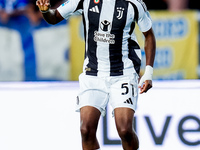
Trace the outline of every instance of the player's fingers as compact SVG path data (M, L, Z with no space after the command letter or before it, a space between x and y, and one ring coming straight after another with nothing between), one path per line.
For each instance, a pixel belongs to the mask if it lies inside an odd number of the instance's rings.
M148 84L148 85L145 92L146 92L153 87L151 86L153 85Z
M36 2L37 7L38 6L40 5L40 1L38 0Z
M151 87L152 89L152 81L151 80L147 80L146 82L145 80L146 87L145 88L145 92L147 92Z
M45 11L49 9L50 5L49 0L37 0L36 3L36 4L39 8L41 11Z
M45 6L49 6L50 5L50 1L48 0L36 0L41 4L39 5Z
M44 5L46 1L47 0L41 0L42 4Z
M45 10L49 9L50 5L50 1L48 0L43 0L43 5Z
M41 11L43 8L43 4L42 0L37 0L36 3L36 4Z
M37 0L36 3L36 5L47 6L51 5L50 4L50 1L48 0Z
M50 1L49 0L45 0L45 5L48 6L50 5Z
M50 1L48 0L46 0L44 4L45 9L49 9L50 7Z
M140 94L144 93L146 88L146 85L144 84L138 88L140 88Z
M152 88L152 81L148 80L146 80L143 86L139 88L141 89L140 94L145 93L151 88Z

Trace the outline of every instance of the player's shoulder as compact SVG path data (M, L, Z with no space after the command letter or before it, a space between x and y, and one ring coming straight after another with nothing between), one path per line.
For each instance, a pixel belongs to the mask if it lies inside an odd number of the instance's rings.
M144 0L125 0L131 2L133 4L139 9L143 8L144 9L146 10L147 9L146 4L142 1Z
M138 11L138 12L143 13L148 11L146 5L143 1L144 0L126 0L128 1L135 5L137 7Z

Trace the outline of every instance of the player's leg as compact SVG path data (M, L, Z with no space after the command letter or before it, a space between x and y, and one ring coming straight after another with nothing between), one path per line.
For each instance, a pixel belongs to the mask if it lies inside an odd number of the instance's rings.
M82 144L83 150L95 150L99 149L99 145L96 136L96 132L98 124L99 119L101 114L104 115L105 111L105 108L108 102L108 94L106 86L104 79L101 79L94 76L89 76L82 74L79 77L79 81L80 91L77 98L77 111L80 111L80 120L81 125L80 127L82 139Z
M138 90L137 77L136 75L134 76L135 75L127 77L129 76L112 78L114 82L113 82L110 89L110 103L114 110L115 121L118 133L122 141L122 143L124 150L137 150L139 145L138 139L133 129L134 110L136 110L138 94Z
M101 113L99 110L93 107L89 106L85 106L80 109L80 113L81 127L80 126L82 140L82 144L83 150L94 150L99 149L99 144L96 137L96 134L98 123Z
M115 121L118 133L121 139L123 148L125 150L137 150L139 146L139 141L137 136L134 130L133 129L133 123L134 111L132 109L123 107L119 107L114 110L115 117Z

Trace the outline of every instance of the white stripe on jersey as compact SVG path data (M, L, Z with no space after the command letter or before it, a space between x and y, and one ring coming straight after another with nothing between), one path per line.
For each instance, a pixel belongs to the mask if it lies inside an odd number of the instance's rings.
M109 76L110 72L104 70L110 70L110 65L107 64L110 64L109 55L109 50L108 52L109 47L109 43L100 41L97 41L97 45L100 45L97 47L97 51L98 69L98 76ZM108 27L108 31L106 31L106 33L101 29L104 23L105 25L105 20L110 22L106 23L109 24L109 27L111 27L112 25L113 14L115 5L115 1L109 1L110 4L108 5L107 3L103 3L101 13L99 20L100 25L99 26L98 33L102 34L103 37L105 38L105 37L110 35L110 30Z

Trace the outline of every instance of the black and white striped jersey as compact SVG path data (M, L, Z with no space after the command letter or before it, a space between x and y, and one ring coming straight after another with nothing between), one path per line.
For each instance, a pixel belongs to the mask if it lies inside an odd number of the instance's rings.
M108 76L131 75L134 73L139 73L141 61L141 52L134 33L135 23L137 23L141 31L144 32L148 31L152 26L152 22L148 12L145 5L142 0L68 0L57 9L63 18L68 19L71 15L76 14L82 14L85 34L85 58L83 68L83 72L88 75L98 76L103 77Z

